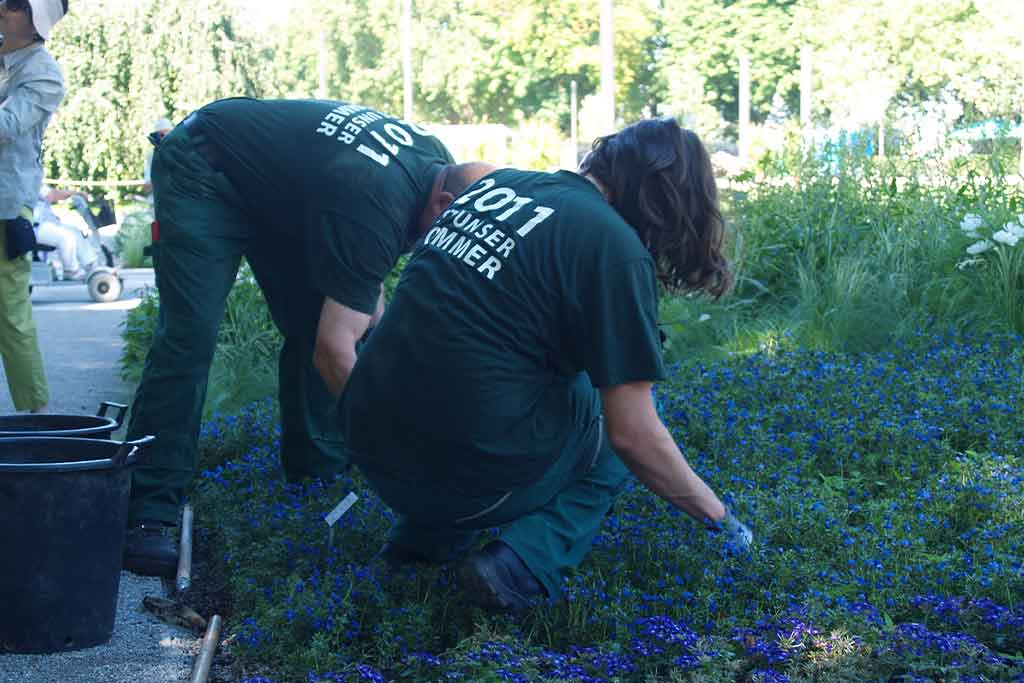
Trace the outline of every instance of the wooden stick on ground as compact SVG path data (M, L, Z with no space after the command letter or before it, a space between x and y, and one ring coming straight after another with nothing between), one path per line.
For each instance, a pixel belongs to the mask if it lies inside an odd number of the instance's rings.
M178 566L177 570L176 587L177 592L181 593L189 588L191 581L193 512L190 504L186 504L183 511Z
M206 683L219 641L222 619L220 615L214 615L211 619L203 640L201 648L194 665L191 679L191 683Z

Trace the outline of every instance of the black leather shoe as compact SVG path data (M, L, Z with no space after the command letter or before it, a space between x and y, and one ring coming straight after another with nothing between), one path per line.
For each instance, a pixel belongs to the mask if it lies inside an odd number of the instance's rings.
M465 558L458 566L457 573L459 584L473 603L490 610L510 612L519 612L529 607L531 598L545 593L543 588L516 553L502 541L492 541L483 548Z
M141 575L173 578L176 574L178 559L178 548L173 532L174 528L158 522L142 521L129 527L126 532L123 560L124 569Z

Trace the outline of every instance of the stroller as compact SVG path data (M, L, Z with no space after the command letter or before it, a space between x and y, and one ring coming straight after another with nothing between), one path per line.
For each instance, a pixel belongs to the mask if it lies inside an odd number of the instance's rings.
M29 291L37 286L66 285L85 283L91 298L97 302L110 302L119 299L123 289L123 281L114 265L113 253L102 241L99 228L117 223L112 204L105 198L94 199L91 203L79 195L72 195L70 199L75 210L81 217L88 228L88 237L82 238L90 249L95 252L96 258L80 275L69 279L64 278L50 256L50 252L54 251L54 246L39 244L33 254ZM95 205L95 214L91 206Z

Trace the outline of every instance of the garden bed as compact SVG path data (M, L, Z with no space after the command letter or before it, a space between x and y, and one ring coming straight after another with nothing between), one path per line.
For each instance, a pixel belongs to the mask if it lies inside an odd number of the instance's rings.
M415 568L389 576L373 559L393 517L355 471L333 482L286 486L280 473L272 402L259 403L232 417L214 417L202 430L203 457L208 466L194 496L199 522L218 540L214 559L223 569L223 591L233 610L228 622L235 679L246 683L392 681L1024 681L1024 419L1024 355L1020 337L918 336L881 353L843 354L769 348L760 353L674 367L671 380L658 387L660 409L693 465L754 529L757 541L751 556L736 555L722 540L637 486L628 491L608 516L590 555L566 583L566 602L538 605L518 621L477 611L461 599L448 568ZM330 548L322 516L351 490L360 500L341 520Z

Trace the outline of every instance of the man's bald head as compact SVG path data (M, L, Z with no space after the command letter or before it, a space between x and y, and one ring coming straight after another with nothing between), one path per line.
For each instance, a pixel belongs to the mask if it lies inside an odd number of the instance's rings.
M476 161L466 163L449 165L442 168L435 179L430 196L421 216L419 222L420 235L424 234L437 217L450 205L455 198L478 180L496 169L493 165L483 162Z
M455 197L462 193L478 180L497 168L485 162L475 161L450 166L444 179L443 190Z

